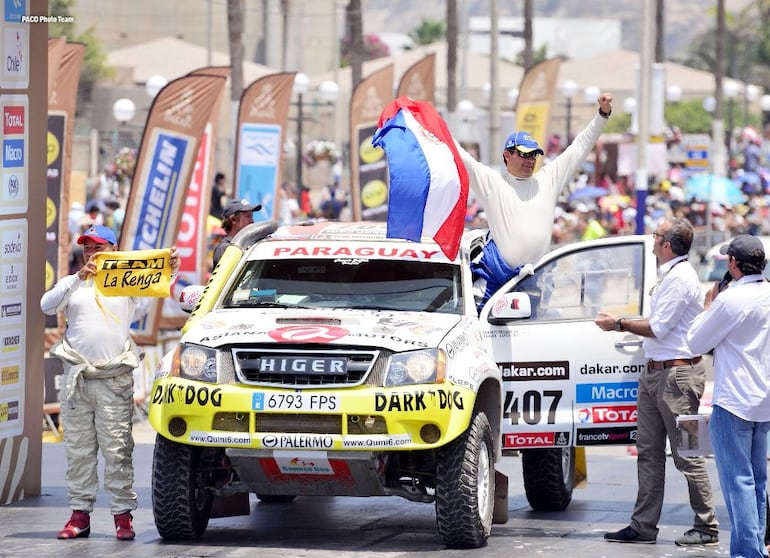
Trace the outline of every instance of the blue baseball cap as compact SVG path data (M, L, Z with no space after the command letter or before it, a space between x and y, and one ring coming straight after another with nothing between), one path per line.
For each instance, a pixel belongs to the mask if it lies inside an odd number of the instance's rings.
M88 239L100 244L108 244L117 245L117 240L113 231L108 227L101 225L96 225L90 227L78 237L77 244L83 244Z
M544 151L538 145L535 139L527 132L523 131L519 131L512 134L508 137L505 143L504 149L507 150L514 148L524 153L528 153L536 151L541 155L544 155Z

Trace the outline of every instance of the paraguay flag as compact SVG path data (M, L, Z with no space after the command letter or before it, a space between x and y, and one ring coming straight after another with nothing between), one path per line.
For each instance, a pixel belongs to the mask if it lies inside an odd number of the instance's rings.
M385 150L389 171L389 195L386 237L419 241L423 235L432 237L447 257L453 260L457 255L463 230L468 194L468 174L446 124L430 103L417 101L402 95L383 109L372 144Z

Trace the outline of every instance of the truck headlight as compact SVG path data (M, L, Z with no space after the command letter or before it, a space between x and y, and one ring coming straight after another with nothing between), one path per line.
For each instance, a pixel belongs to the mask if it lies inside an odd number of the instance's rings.
M389 366L385 377L384 386L396 386L426 383L436 383L443 382L445 377L445 366L446 360L445 353L440 349L424 349L421 350L395 354L391 356Z
M188 344L180 344L177 349L178 375L180 377L213 383L217 381L217 365L216 350L196 345Z

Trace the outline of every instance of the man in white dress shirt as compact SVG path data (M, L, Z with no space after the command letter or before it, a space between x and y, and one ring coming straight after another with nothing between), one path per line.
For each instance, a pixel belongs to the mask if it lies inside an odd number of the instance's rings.
M691 507L695 513L693 527L674 541L678 546L697 545L713 545L718 543L718 526L713 501L713 493L703 457L683 457L678 452L676 416L696 414L705 388L705 369L699 352L694 352L687 346L686 335L691 323L702 310L700 284L696 272L687 260L693 237L693 226L685 219L675 218L665 221L654 234L653 254L657 257L659 279L651 295L649 318L627 319L600 312L594 322L603 330L628 332L644 337L643 349L649 365L640 375L637 402L638 493L630 525L616 532L605 533L604 537L607 542L652 544L656 542L664 497L666 456L666 439L670 439L674 464L687 480Z
M709 429L721 486L731 523L730 556L767 556L764 540L766 521L767 433L770 428L770 285L762 275L767 260L762 242L754 236L740 235L719 250L728 256L728 271L732 280L727 288L720 293L717 285L707 293L705 302L706 310L696 318L686 338L692 351L705 352L714 349L714 388Z

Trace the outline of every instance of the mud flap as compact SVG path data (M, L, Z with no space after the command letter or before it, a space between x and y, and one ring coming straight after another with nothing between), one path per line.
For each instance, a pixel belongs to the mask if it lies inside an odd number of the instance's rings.
M588 486L587 477L587 467L586 456L584 447L575 447L574 468L574 475L573 488L585 488Z
M493 524L505 524L508 520L508 476L496 470L495 473L495 489L493 515Z
M227 496L216 496L213 500L211 514L211 518L229 517L243 515L250 515L249 492L243 492Z

